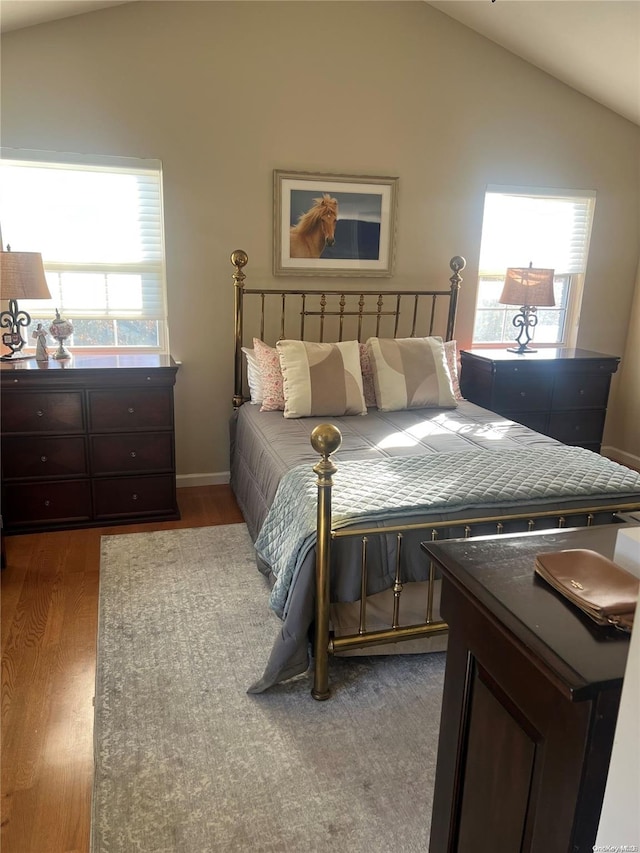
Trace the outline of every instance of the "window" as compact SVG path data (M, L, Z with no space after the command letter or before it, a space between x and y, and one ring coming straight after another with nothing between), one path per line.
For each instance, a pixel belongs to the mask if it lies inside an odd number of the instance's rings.
M555 269L554 288L555 307L537 310L538 324L535 330L535 344L572 346L575 342L595 201L595 192L589 191L494 187L486 191L479 268L479 279L473 339L474 345L487 345L513 341L517 332L512 322L518 308L498 303L507 268L532 266Z
M32 324L26 331L27 347L33 344L31 333L38 321L48 326L56 311L73 322L74 332L68 343L75 349L124 349L167 350L161 164L157 161L105 157L88 159L80 156L3 150L0 162L0 218L4 248L9 244L13 250L41 252L52 300L20 300L20 308L31 314Z

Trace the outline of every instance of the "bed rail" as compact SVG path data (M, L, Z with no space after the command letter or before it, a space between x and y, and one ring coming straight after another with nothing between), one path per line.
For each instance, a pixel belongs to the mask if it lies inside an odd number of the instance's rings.
M435 578L435 564L430 560L424 623L410 625L399 625L399 610L403 587L400 571L400 555L403 535L411 531L425 531L425 539L434 541L452 530L457 538L469 538L475 535L503 534L511 528L521 531L534 531L543 522L546 529L560 529L570 526L591 526L597 521L615 521L616 514L640 510L640 503L619 503L572 509L542 511L535 513L514 513L497 516L472 517L440 522L420 522L387 526L332 529L331 510L331 495L334 475L338 469L331 457L341 447L342 437L338 428L327 423L316 426L311 435L312 448L322 457L312 469L318 476L316 571L316 602L314 655L315 659L314 680L311 694L316 701L329 699L328 659L330 655L341 651L447 633L448 627L444 621L432 618ZM329 584L332 541L345 538L361 538L361 607L358 633L337 637L330 631L330 599ZM396 535L398 539L392 623L387 630L368 631L366 623L366 552L370 537Z
M244 268L248 262L247 252L239 249L231 253L230 261L234 267L234 384L233 407L238 408L247 398L244 392L244 375L242 367L242 347L244 343L246 309L245 302L248 296L258 299L258 318L253 335L265 341L265 336L282 340L286 337L323 342L328 334L331 341L341 341L348 335L348 339L361 341L365 335L381 336L383 327L389 328L389 337L443 334L445 340L453 339L462 275L466 262L461 256L453 256L449 265L452 271L449 288L424 290L340 289L333 288L311 289L255 289L246 287Z

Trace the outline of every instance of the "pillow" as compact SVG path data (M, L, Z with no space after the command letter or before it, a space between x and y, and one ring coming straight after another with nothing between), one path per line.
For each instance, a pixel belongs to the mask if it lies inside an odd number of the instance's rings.
M284 418L293 418L315 416L335 416L367 414L363 393L358 341L335 343L317 343L289 340L277 342L276 348L280 356L285 403Z
M250 403L255 404L262 403L263 396L262 381L260 370L254 350L246 347L241 347L242 351L245 355L247 368L247 382L249 387L250 397Z
M259 370L262 383L262 402L260 411L282 411L285 404L283 390L283 382L278 353L276 349L265 344L260 340L254 337L253 342L255 355Z
M457 350L457 341L445 341L444 346L445 354L450 375L454 394L456 401L460 401L464 399L461 393L459 382L458 355Z
M438 337L390 339L372 337L367 342L373 367L374 383L378 408L382 411L390 411L413 408L432 407L457 407L442 339Z
M360 342L359 347L360 362L365 403L366 407L376 407L376 401L372 367L368 349L366 344Z

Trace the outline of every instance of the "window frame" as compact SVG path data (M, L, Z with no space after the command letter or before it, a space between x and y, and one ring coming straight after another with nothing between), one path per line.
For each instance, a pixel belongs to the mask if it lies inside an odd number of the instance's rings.
M488 195L493 194L551 200L555 199L572 200L585 199L584 204L588 219L588 224L584 231L584 244L581 252L583 268L579 271L557 271L553 281L558 285L563 279L566 283L567 290L564 308L541 308L540 311L558 310L565 315L560 339L553 342L541 341L534 336L532 344L537 349L571 348L576 346L584 287L585 276L596 201L596 192L592 190L582 190L534 187L518 187L487 185L485 192L485 207ZM482 292L483 282L504 280L504 272L483 268L482 243L481 239L480 256L472 336L472 348L477 349L485 349L501 347L514 341L518 332L511 321L518 311L518 306L499 305L489 308L480 307L481 300L487 295ZM476 340L479 313L500 310L503 315L502 327L505 335L512 329L513 335L502 340L482 341ZM485 218L485 208L483 208L483 238L486 225Z
M108 295L105 311L86 309L70 319L77 325L86 320L95 320L110 324L114 342L118 340L118 323L129 321L155 323L156 344L104 344L88 345L79 343L70 338L67 344L79 354L116 354L169 352L164 218L162 162L158 160L100 155L88 156L66 152L55 152L2 148L0 152L1 166L26 166L65 170L110 173L118 175L137 175L141 181L135 186L143 186L146 180L154 189L154 203L152 207L153 230L150 244L143 242L143 246L152 245L156 247L154 258L142 258L131 261L79 260L50 259L42 251L44 268L52 295L51 302L20 299L20 308L31 316L32 322L25 331L26 343L22 353L31 355L36 349L31 333L37 322L43 322L47 327L54 318L59 290L54 278L66 274L96 274L105 276L105 291L109 288L106 278L109 274L121 275L134 274L140 276L151 273L153 282L150 290L155 308L150 314L136 314L135 309L114 310L108 306ZM15 245L11 238L11 221L6 229L6 217L1 221L5 229L1 239L17 251L41 251L34 243ZM139 236L146 225L138 220ZM141 294L147 285L141 282Z

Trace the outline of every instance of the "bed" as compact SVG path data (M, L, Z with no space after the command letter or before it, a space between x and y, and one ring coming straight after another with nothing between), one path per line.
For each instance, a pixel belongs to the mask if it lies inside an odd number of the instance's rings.
M245 287L247 254L239 249L231 255L235 293L235 368L231 444L231 485L255 545L257 566L270 581L269 607L283 620L262 674L248 690L257 694L314 666L312 696L319 700L329 698L329 655L440 651L446 649L447 627L439 615L439 576L419 547L421 541L616 522L621 512L640 509L640 474L581 447L569 447L462 399L458 387L454 329L463 258L453 257L448 288L417 291L351 290L265 290ZM358 353L364 403L363 414L326 414L314 411L307 396L296 397L301 341L312 355L341 347L345 364ZM412 347L431 358L430 343L440 378L425 393L428 406L404 406L395 399L397 381L385 386L377 341L396 357L398 348ZM269 397L277 380L288 401Z

